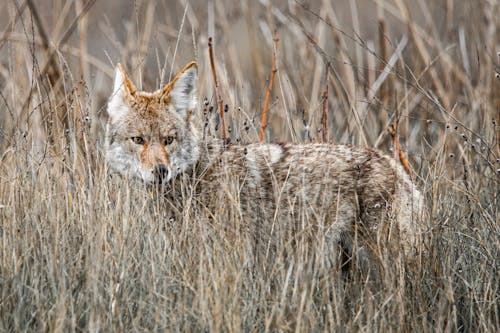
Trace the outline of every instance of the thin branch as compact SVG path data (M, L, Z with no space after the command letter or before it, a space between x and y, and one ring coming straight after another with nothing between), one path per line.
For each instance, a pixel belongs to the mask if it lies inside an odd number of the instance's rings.
M279 39L277 29L274 34L274 46L272 62L272 69L269 82L268 88L266 93L263 111L259 136L259 141L261 142L263 141L265 129L267 125L267 117L269 108L269 104L274 81L275 75L277 71L276 58L277 51Z
M396 116L396 120L390 125L389 131L393 139L394 151L394 159L400 162L407 173L407 174L411 175L411 169L408 161L404 155L403 151L400 148L398 129L399 116Z
M225 146L227 142L227 137L225 125L224 114L223 103L219 85L217 78L213 52L213 48L212 37L209 37L208 41L209 53L210 63L214 80L215 87L216 91L217 101L221 122L221 135Z
M327 122L328 108L328 81L329 63L327 63L326 69L325 84L325 88L323 96L323 100L322 111L323 111L322 118L322 141L324 142L328 142Z
M381 56L380 56L383 60L383 62L379 62L379 72L384 74L385 67L388 63L387 62L387 43L386 41L387 31L385 19L382 16L379 20L379 49ZM384 80L380 87L380 100L384 106L388 104L389 98L389 90L388 83Z

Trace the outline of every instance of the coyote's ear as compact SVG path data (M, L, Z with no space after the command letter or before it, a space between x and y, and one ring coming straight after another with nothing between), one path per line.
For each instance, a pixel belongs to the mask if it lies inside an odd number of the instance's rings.
M116 68L115 73L114 85L113 92L109 100L108 105L108 113L111 118L115 120L124 116L130 110L127 105L126 100L131 97L135 94L137 90L133 83L128 77L122 65L119 63Z
M196 62L190 62L181 71L164 90L164 95L170 97L171 104L181 115L185 116L188 112L193 110L196 106L195 85L197 77L197 66Z

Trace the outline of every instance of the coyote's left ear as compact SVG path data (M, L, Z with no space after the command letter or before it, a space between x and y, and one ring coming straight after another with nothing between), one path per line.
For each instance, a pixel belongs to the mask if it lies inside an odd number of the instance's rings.
M196 62L190 62L180 72L164 90L164 94L170 97L171 104L181 115L185 116L188 112L193 110L196 106L195 86L197 77L197 66Z

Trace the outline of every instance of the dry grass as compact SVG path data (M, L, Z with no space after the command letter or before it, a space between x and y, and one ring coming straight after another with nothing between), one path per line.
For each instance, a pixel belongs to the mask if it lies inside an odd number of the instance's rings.
M500 83L494 78L498 65L500 5L493 1L313 1L313 5L283 1L237 2L216 0L185 7L184 1L115 3L100 1L50 1L44 10L38 1L1 1L0 88L0 331L381 331L461 331L492 332L500 330L499 287L500 273L499 183ZM232 201L220 202L220 215L212 216L189 201L174 220L164 201L141 186L108 174L102 153L106 98L110 94L114 64L121 60L143 88L153 89L165 82L190 59L199 61L200 121L207 115L211 136L221 133L208 54L208 36L214 37L214 55L225 112L225 125L232 142L258 141L262 104L272 67L273 30L279 31L276 74L265 133L267 140L320 141L350 142L390 151L393 141L386 129L398 118L401 149L413 167L413 175L429 201L431 213L428 254L410 266L403 258L380 254L381 277L370 282L353 267L348 273L318 265L308 246L298 239L294 254L285 256L278 251L261 267L247 256L244 226ZM324 83L328 84L328 105L323 106ZM221 182L221 189L233 186L230 182Z

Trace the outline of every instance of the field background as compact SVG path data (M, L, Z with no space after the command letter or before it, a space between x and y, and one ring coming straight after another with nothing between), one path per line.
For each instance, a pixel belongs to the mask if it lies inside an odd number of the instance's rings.
M0 331L297 331L343 331L492 332L500 330L500 229L499 225L500 125L500 83L495 76L499 69L500 33L500 2L487 0L441 0L229 1L177 1L9 0L0 2ZM220 136L215 90L208 54L208 37L213 37L215 63L224 105L227 129L232 142L256 142L275 54L277 70L271 95L265 141L316 141L345 142L379 148L393 155L394 143L388 129L395 120L402 152L412 167L412 175L427 197L430 212L427 253L414 263L380 252L381 278L368 282L363 275L322 268L307 251L291 257L272 256L270 268L259 269L249 264L240 230L245 221L227 215L213 216L189 206L174 220L162 201L140 186L109 175L102 153L107 99L111 92L114 66L121 61L139 87L149 91L158 88L192 59L199 63L199 123L207 113L211 135ZM328 98L324 108L324 90L328 85ZM221 202L221 209L235 203ZM232 186L221 182L221 189ZM297 248L308 248L299 242Z

